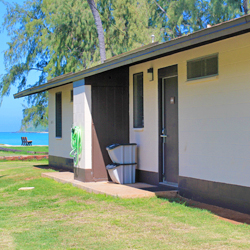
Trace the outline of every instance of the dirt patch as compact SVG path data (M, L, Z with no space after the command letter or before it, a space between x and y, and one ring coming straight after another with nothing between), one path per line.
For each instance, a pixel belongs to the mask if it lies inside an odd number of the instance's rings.
M177 199L179 200L174 200L172 201L183 203L185 202L186 205L192 207L203 209L207 210L213 213L215 217L222 220L233 223L234 224L241 224L245 223L250 225L250 214L247 214L228 209L216 206L203 203L199 202L189 199L183 197L179 195L177 195Z
M0 157L0 160L14 161L19 160L25 161L26 160L31 160L35 159L37 160L48 159L48 155L26 155L24 156L6 156Z
M28 178L23 179L25 180L31 180L39 178L37 177L32 177Z
M0 244L0 248L3 249L15 249L15 245L13 237L12 237L10 232L5 231L1 231L3 232L0 232L0 237L1 239Z

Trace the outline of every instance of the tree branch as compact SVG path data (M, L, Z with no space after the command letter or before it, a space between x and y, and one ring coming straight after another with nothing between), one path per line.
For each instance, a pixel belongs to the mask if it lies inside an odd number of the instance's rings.
M158 7L167 17L168 18L169 18L166 12L156 1L157 0L154 1L155 3Z
M31 68L29 69L28 70L28 71L35 70L37 70L43 72L44 70L43 69L35 68Z

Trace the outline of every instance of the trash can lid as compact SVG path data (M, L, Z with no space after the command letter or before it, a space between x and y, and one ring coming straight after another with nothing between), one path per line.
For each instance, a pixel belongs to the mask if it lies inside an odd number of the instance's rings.
M111 145L106 147L106 150L110 150L115 148L121 145L119 144L113 144Z
M110 150L120 146L129 146L132 145L130 146L137 145L136 143L129 143L121 144L115 143L117 144L113 144L111 145L106 147L106 150Z
M116 168L120 166L120 164L110 164L106 166L107 171L108 170Z

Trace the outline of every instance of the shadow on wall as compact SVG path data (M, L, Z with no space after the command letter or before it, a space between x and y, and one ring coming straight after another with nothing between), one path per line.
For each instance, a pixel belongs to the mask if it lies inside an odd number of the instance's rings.
M48 165L44 165L46 164L42 165L33 165L33 167L41 169L45 169L46 170L50 169L60 172L68 172L70 171L62 168L56 167L55 167Z
M92 102L92 118L93 122L92 129L92 162L93 176L96 181L101 181L103 178L107 180L107 176L106 165L112 163L107 152L106 147L115 143L129 143L129 71L128 67L123 67L121 68L109 71L87 78L85 82L87 84L91 84Z

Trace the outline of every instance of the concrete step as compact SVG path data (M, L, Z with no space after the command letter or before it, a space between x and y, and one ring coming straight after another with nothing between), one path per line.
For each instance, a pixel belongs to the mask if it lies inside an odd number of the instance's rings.
M42 173L42 177L50 178L62 183L70 183L74 186L82 189L86 191L91 193L111 195L111 196L123 198L134 198L147 197L151 197L158 196L156 197L175 198L177 195L177 190L169 190L166 186L166 190L161 186L156 186L144 183L124 184L124 185L111 182L81 182L74 179L74 174L70 172L52 172L48 173Z

